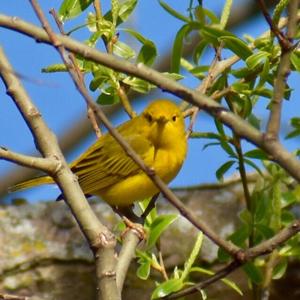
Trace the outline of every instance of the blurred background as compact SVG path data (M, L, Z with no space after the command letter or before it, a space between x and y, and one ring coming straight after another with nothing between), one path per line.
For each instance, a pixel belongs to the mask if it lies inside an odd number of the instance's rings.
M39 109L48 125L57 135L68 161L72 161L76 157L95 141L96 137L86 116L86 106L67 73L59 73L47 74L41 73L41 69L49 65L60 62L60 58L55 50L48 45L38 44L32 39L18 33L1 28L0 33L1 44L15 70L21 77L22 81L30 96ZM159 53L156 62L157 69L168 71L169 65L171 48L176 34L182 23L165 12L157 1L139 1L132 17L120 27L127 28L136 28L146 37L155 43ZM227 155L216 147L202 148L207 141L194 139L189 141L189 151L186 162L177 178L171 183L171 187L183 187L217 181L215 172L220 165L226 161ZM29 130L7 93L1 81L0 86L0 114L1 118L0 135L0 145L21 153L33 155L38 155ZM59 192L55 186L38 187L31 190L10 194L6 194L7 187L36 174L30 170L0 160L0 196L5 203L22 196L31 202L50 200L55 199ZM229 22L230 30L242 38L245 33L254 37L259 36L269 28L255 3L257 1L237 0L234 4L234 9ZM300 96L299 75L294 74L288 78L289 85L294 91L290 100L284 103L281 139L289 132L289 125L288 121L291 117L299 115L300 105L295 103ZM28 1L14 0L10 1L0 1L0 13L11 16L16 16L24 20L40 26L39 22L35 16ZM137 112L142 111L148 102L152 99L161 97L178 100L169 94L157 89L148 95L140 95L134 99L133 104ZM213 119L204 113L200 113L194 131L211 131L214 127ZM128 118L125 112L118 106L105 108L114 124L120 124ZM266 108L269 100L263 98L258 103L256 110L258 117L264 122L269 114ZM190 0L173 1L164 1L182 13L187 13ZM225 1L221 0L204 1L204 6L214 10L217 16L222 9ZM45 13L52 8L58 10L62 0L40 1ZM64 28L67 31L85 22L86 13L74 21L67 21ZM183 72L186 76L181 82L194 89L199 85L199 81ZM86 27L75 32L74 37L81 41L88 37L89 33ZM187 58L195 42L193 37L185 41L185 53ZM296 139L283 142L292 151L299 146ZM202 59L206 63L212 59L214 53L206 53ZM109 10L110 1L102 0L103 12ZM130 43L129 37L120 29L120 39ZM226 58L233 54L225 51L221 57ZM132 48L139 47L132 39ZM246 149L253 147L244 142ZM46 14L54 26L51 15ZM272 8L272 1L265 1ZM227 175L235 173L233 168ZM92 95L97 98L96 92ZM101 46L99 41L99 50Z

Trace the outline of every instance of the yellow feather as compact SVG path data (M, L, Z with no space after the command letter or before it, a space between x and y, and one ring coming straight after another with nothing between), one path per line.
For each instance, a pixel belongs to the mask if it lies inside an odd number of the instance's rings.
M141 200L152 196L158 192L157 188L147 176L125 152L115 139L110 134L106 134L98 140L77 159L70 164L70 168L77 176L82 189L85 194L97 195L107 202L112 205L127 206L131 204L135 201ZM124 123L117 128L123 137L140 156L148 166L153 168L160 177L167 183L171 181L178 173L185 159L187 148L187 144L185 133L184 118L179 108L169 100L161 99L154 101L146 108L142 114ZM49 176L44 176L20 183L11 188L13 191L43 184L55 183Z

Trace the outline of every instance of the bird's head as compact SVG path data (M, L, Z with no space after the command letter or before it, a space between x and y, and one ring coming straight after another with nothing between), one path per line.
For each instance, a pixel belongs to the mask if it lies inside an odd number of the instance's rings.
M183 114L177 105L170 101L165 99L159 99L154 101L146 108L142 114L142 118L143 118L148 129L148 138L152 141L154 145L164 147L175 144L177 139L185 138L185 127Z

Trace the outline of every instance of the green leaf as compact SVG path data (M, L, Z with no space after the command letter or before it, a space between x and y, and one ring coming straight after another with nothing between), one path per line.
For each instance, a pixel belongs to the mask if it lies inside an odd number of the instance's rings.
M226 0L224 6L221 16L220 22L221 28L225 28L228 21L229 16L231 11L232 3L233 5L233 0Z
M184 287L184 286L183 282L179 279L177 279L173 278L175 279L170 279L164 282L156 287L152 294L151 299L156 299L164 297L174 292L178 291Z
M190 136L190 138L198 138L213 139L220 140L221 138L218 134L211 132L192 132Z
M290 132L290 133L286 135L285 139L290 139L296 137L300 135L300 129L297 129Z
M135 77L126 77L122 82L128 85L134 90L140 93L148 93L151 89L155 88L155 86L146 81L143 80Z
M97 103L101 104L102 105L110 105L114 104L119 103L119 98L116 92L115 88L111 87L106 88L108 89L102 90L102 92L97 99Z
M75 17L84 11L87 7L93 3L93 0L64 0L59 9L58 14L61 20L62 21L66 21L64 20L70 19Z
M200 23L205 24L205 17L206 17L210 20L212 24L219 24L219 18L210 10L206 9L202 6L198 5L195 10L195 15L197 19Z
M185 263L184 265L184 269L180 278L183 282L186 279L189 274L194 263L196 259L199 254L202 245L203 239L203 233L201 232L199 232L197 236L197 238L192 251L189 257Z
M219 39L225 43L225 47L229 49L235 54L243 60L245 60L254 53L252 51L244 41L234 36L223 36Z
M207 40L207 42L211 43L215 46L219 46L220 44L220 38L224 37L225 36L230 36L235 37L231 32L221 29L216 25L211 25L213 26L204 26L200 27L200 32L203 38Z
M227 141L221 140L220 143L220 145L230 157L236 157L236 154L235 153L228 142Z
M184 78L185 77L180 74L176 73L163 72L162 74L166 76L168 78L176 81L180 80Z
M230 169L235 162L234 160L229 160L231 161L228 161L219 167L216 172L216 176L219 181L223 180L223 177L226 172Z
M242 267L245 272L248 276L251 281L257 284L259 284L261 283L263 278L261 270L257 267L252 262L248 262Z
M249 151L245 153L244 152L244 156L251 158L259 159L263 160L267 160L268 158L268 157L264 151L260 149L254 149Z
M262 176L263 176L263 174L259 167L253 162L250 160L244 158L244 162L248 165L252 167L254 169Z
M119 25L128 19L128 18L131 14L135 8L137 3L137 0L128 0L121 3L120 4L119 13L118 18L117 25Z
M147 246L148 248L152 248L156 243L158 239L161 235L178 217L178 215L172 214L168 215L162 215L158 216L150 226L149 231L149 236L147 242Z
M64 72L68 71L67 70L67 66L66 68L65 64L52 64L52 65L42 68L42 72L45 73Z
M135 51L130 47L126 44L120 41L117 41L117 42L113 44L113 52L114 54L119 56L125 59L129 59L135 57Z
M239 294L242 296L243 294L242 290L238 287L236 283L231 280L224 278L220 280ZM191 272L196 272L212 276L216 273L210 270L199 267L193 267L191 270Z
M262 121L253 114L250 114L247 119L248 119L249 123L257 129L260 130L261 122Z
M181 14L168 5L168 4L161 0L159 0L159 4L170 14L174 17L184 22L189 23L191 20L187 17Z
M118 17L115 25L117 26L121 24L128 19L128 18L132 13L136 6L137 2L137 0L129 0L122 3L119 3L119 8ZM110 21L112 24L113 22L112 12L110 11L105 14L104 19Z
M205 40L201 40L196 46L194 49L193 54L193 60L195 64L198 64L199 60L204 52L208 45L207 41Z
M119 13L119 1L117 0L111 0L111 8L112 18L112 22L115 26L117 24L117 20Z
M130 34L138 40L143 45L138 55L137 59L137 63L141 62L145 64L146 65L151 66L153 63L157 55L157 50L155 45L151 40L147 39L139 33L134 30L130 29L122 29L126 32Z
M300 72L300 54L299 50L296 50L292 52L290 58L292 64L296 71Z
M180 69L180 61L182 54L183 45L183 41L185 37L190 31L190 27L188 24L181 27L181 28L177 33L175 38L172 51L171 64L171 72L175 73L179 73Z
M147 260L143 261L142 263L139 261L141 263L139 267L138 268L136 273L139 278L143 280L147 280L150 274L151 266L151 261Z
M273 280L277 280L283 277L286 272L288 264L288 262L287 258L282 258L278 264L274 267L272 274L272 278Z
M249 230L247 225L245 224L244 224L232 234L230 235L229 239L236 245L240 247L243 247L245 243L249 236Z
M257 88L252 91L253 96L254 95L257 95L270 99L273 97L273 91L272 89L268 89L264 87L259 87L261 88Z
M250 69L254 69L260 65L261 64L265 63L266 59L271 55L267 52L263 51L258 51L250 56L246 59L246 63L249 68Z

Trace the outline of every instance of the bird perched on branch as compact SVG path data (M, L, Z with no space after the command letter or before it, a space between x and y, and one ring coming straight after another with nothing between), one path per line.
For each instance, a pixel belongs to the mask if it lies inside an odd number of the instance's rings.
M88 195L97 195L112 206L124 207L129 206L134 202L151 197L160 191L151 180L126 153L115 139L108 133L101 137L77 159L70 164L71 171L77 175L79 183L84 193ZM153 168L158 176L166 183L169 183L177 174L181 168L185 158L187 150L187 141L185 135L185 127L183 114L177 106L171 101L164 99L159 99L154 101L139 115L117 127L117 130L143 160L147 166ZM49 176L42 176L18 184L11 188L12 191L36 186L44 184L53 184L54 180Z

